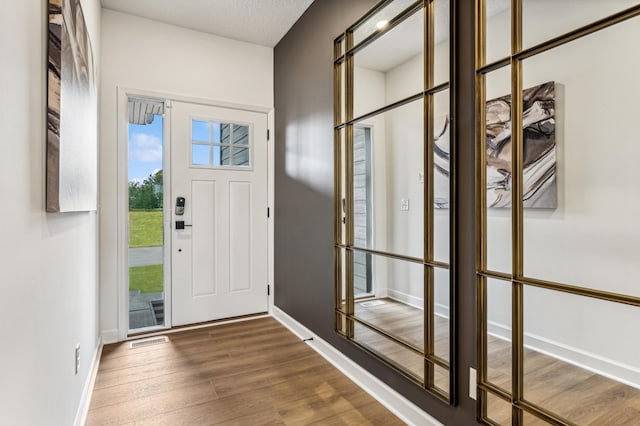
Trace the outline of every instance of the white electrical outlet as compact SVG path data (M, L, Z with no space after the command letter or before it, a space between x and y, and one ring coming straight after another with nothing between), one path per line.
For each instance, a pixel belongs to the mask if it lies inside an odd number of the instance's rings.
M469 381L469 397L472 399L476 400L477 398L477 373L475 369L474 368L470 368Z
M80 366L80 344L78 343L75 348L75 372L76 376L79 372Z
M409 209L409 199L401 199L401 203L400 210L403 211L408 211Z

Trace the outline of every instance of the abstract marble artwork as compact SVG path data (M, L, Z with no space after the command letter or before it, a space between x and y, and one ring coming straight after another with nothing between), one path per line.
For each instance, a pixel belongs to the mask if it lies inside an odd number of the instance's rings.
M97 200L97 101L96 78L92 47L81 5L79 0L49 0L48 43L47 155L46 210L50 212L64 212L96 210Z
M444 209L449 208L450 174L450 117L447 115L434 118L434 205L436 209Z
M541 85L523 90L523 204L525 208L557 208L555 117L555 82L548 82ZM511 207L512 170L511 127L511 95L486 102L486 160L487 164L486 179L487 189L486 198L487 206L495 208ZM436 209L449 208L450 119L448 115L434 119L434 204Z
M523 204L525 208L557 208L555 119L555 82L548 82L541 85L523 90ZM486 107L487 207L511 207L512 172L511 125L511 95L488 101Z

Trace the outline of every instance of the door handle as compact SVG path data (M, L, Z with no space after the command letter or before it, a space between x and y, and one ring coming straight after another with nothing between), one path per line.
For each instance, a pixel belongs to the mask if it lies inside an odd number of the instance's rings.
M191 227L193 226L189 224L185 224L185 221L176 221L175 224L175 229L177 230L181 230L186 228L184 227Z

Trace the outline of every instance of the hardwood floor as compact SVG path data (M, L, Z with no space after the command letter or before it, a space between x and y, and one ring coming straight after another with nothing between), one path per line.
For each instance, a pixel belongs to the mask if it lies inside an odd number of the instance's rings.
M130 350L128 342L104 347L86 425L301 425L312 424L335 425L402 425L401 421L271 317L247 321L170 334L169 342Z
M524 348L524 397L529 401L547 409L578 425L598 426L603 425L640 425L640 390L533 350ZM488 381L510 391L511 381L511 355L510 342L489 335L488 344ZM502 425L511 425L510 413L511 407L497 398L489 398L488 414L491 419ZM547 423L532 416L525 416L525 425L543 425Z
M409 343L419 348L424 348L424 311L388 298L375 299L381 304L368 305L366 301L355 303L355 317L364 320ZM356 323L354 336L355 340L375 350L401 365L420 378L424 379L424 358L387 338L363 326ZM449 361L449 321L436 315L434 329L434 353L444 360ZM434 374L434 382L436 386L445 392L449 392L449 373L444 369L437 367Z
M530 349L524 349L524 395L527 400L549 410L578 425L594 426L605 425L640 425L640 390ZM371 305L355 302L355 316L371 323L419 347L423 345L423 311L390 299L380 299L385 303ZM415 374L423 375L424 370L420 357L409 351L401 349L399 345L362 326L356 326L355 338L404 365ZM488 336L488 378L490 382L510 392L511 388L511 343L493 336ZM502 425L511 425L511 404L490 395L488 407L489 418ZM435 317L435 354L448 360L449 327L446 318ZM448 376L445 370L436 373L435 380L436 385L446 390ZM525 426L543 425L547 423L528 413L525 417Z
M87 425L196 425L231 424L244 425L275 424L287 425L318 424L338 425L371 424L387 425L402 424L397 418L271 317L170 334L168 343L130 349L128 343L105 346L92 398ZM640 390L612 380L527 348L525 352L525 397L579 425L640 425ZM419 319L421 311L395 302L364 309L356 306L356 315L420 344L423 334ZM490 336L488 344L488 377L492 383L509 390L511 385L511 354L509 342ZM419 371L421 364L412 353L398 349L398 344L362 330L357 335L361 341L402 362L407 362L408 368ZM511 425L511 404L490 396L488 407L489 418L502 425ZM448 323L442 318L436 318L436 348L448 346ZM527 413L524 425L542 425L546 423ZM446 387L446 372L436 376L437 384Z
M420 348L424 346L424 310L410 306L388 298L375 299L384 303L372 306L366 306L367 301L355 303L355 316L381 328ZM449 324L448 320L439 316L435 316L435 322L434 351L437 356L447 361L449 360Z

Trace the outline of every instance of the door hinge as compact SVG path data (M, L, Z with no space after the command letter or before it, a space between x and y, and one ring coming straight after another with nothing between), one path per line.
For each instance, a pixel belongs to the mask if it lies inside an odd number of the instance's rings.
M267 140L270 140L270 131L271 130L267 129Z
M267 211L267 217L270 218L270 209L268 206Z
M269 297L270 293L270 285L267 285L267 294Z

